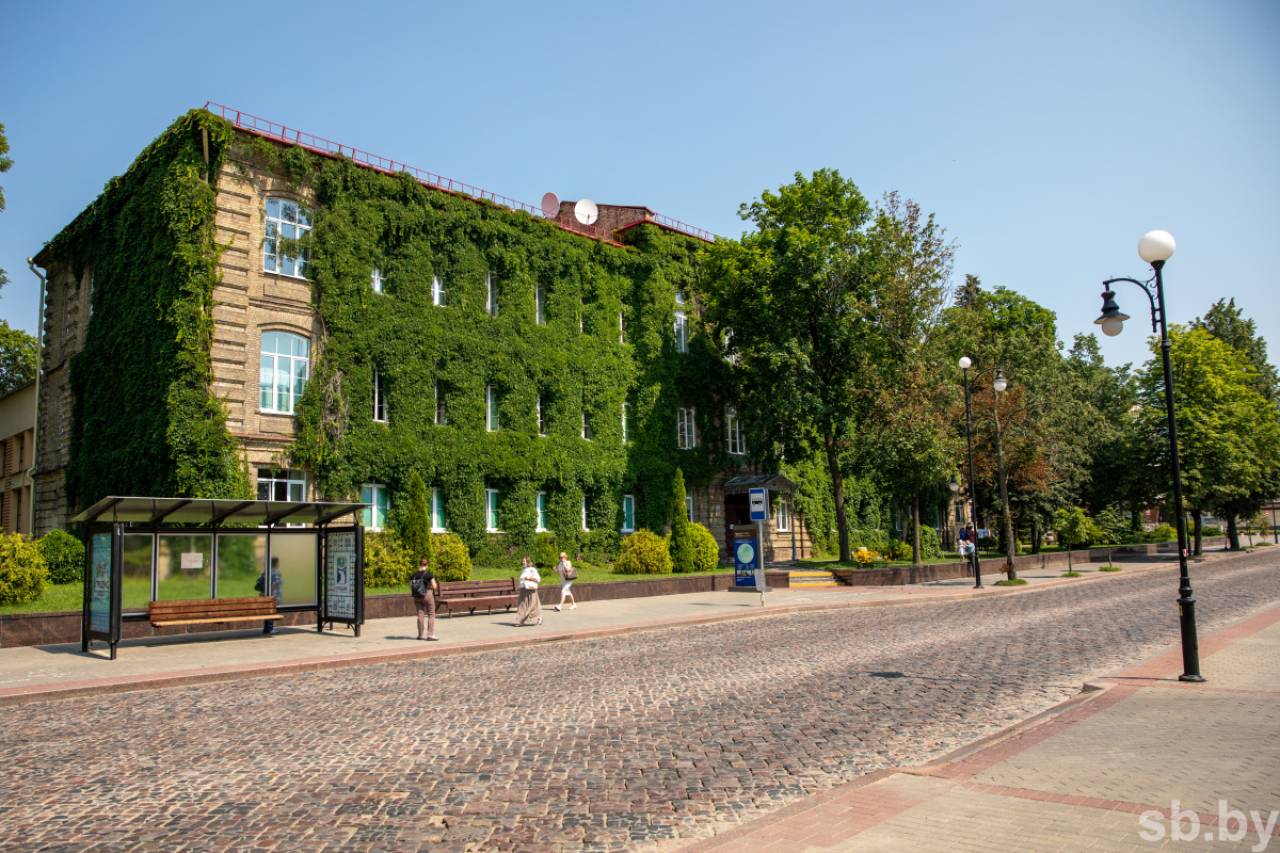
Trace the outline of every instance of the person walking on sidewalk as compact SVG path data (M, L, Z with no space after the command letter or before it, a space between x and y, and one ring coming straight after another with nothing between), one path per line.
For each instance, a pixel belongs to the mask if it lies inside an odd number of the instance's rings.
M541 578L531 559L526 555L522 560L522 569L518 583L517 615L518 619L517 626L522 626L531 621L536 625L542 624L541 608L538 594L538 590Z
M439 585L429 567L428 558L424 556L420 560L418 568L410 580L411 592L414 598L417 620L417 640L436 641L436 597L439 591ZM424 619L426 631L424 635Z
M561 552L555 570L561 580L560 601L554 608L558 613L565 606L566 598L571 602L569 609L576 609L576 601L571 590L572 585L577 576L577 572L568 558L566 552Z

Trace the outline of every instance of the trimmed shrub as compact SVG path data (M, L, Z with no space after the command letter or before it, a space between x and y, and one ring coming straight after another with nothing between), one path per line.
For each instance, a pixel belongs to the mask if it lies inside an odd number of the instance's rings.
M542 569L553 569L559 560L559 551L557 547L555 535L550 532L536 533L533 540L533 552L532 556L536 566Z
M397 536L390 532L366 532L364 539L365 561L365 587L390 587L407 585L414 570L414 564L409 553L401 544Z
M669 539L671 570L678 572L691 571L696 559L690 533L690 523L687 518L686 491L682 470L677 468L673 479L671 508L671 530Z
M33 601L41 596L47 576L45 561L38 545L19 534L0 534L0 604L15 604Z
M1213 525L1203 525L1201 532L1202 537L1216 537L1224 535L1221 527ZM1194 535L1194 531L1190 530L1189 535Z
M1164 542L1176 540L1177 536L1176 528L1166 523L1158 524L1144 537L1153 542Z
M433 534L432 543L433 562L431 568L436 578L441 582L470 580L472 566L468 549L460 537L452 533Z
M621 574L668 574L672 572L673 566L667 540L650 531L641 529L631 534L622 542L621 553L614 566L614 571Z
M82 542L64 530L54 528L39 540L39 548L47 566L49 582L56 584L83 581L84 572L85 550Z
M416 565L420 557L431 557L430 522L427 489L420 473L415 469L409 478L406 496L406 511L398 517L399 525L397 530L400 541L412 563Z
M688 529L691 550L694 563L685 571L702 572L714 571L719 563L719 546L711 532L702 524L694 522L689 524Z
M890 543L889 552L890 559L894 561L906 561L912 559L912 545L893 538Z
M921 551L922 560L942 558L943 554L940 537L937 530L930 526L922 525L920 531Z

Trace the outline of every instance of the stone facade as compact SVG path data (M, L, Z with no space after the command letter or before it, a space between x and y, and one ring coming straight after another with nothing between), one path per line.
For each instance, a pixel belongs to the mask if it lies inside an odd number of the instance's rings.
M30 474L33 458L36 393L35 383L31 382L0 399L0 522L5 532L30 534L32 530L32 480Z

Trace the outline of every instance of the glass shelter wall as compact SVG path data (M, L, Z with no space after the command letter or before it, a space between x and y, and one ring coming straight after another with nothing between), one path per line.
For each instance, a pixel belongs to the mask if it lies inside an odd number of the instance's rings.
M211 576L213 541L211 534L161 533L157 535L156 570L156 600L178 600L212 598Z
M257 596L262 594L254 587L266 566L266 534L261 532L219 533L217 541L216 594L218 598L236 598Z
M271 536L270 550L273 563L278 560L277 570L280 576L280 589L276 599L282 606L301 605L315 605L317 601L317 537L310 532L293 534L277 531Z

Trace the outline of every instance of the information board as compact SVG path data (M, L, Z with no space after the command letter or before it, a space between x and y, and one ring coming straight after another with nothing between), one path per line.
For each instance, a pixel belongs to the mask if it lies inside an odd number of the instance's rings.
M754 571L756 566L758 545L756 539L744 539L734 542L735 587L755 588L756 584Z
M93 534L91 540L91 556L89 602L90 612L90 631L110 635L111 629L112 605L111 582L112 540L111 532Z
M326 536L326 576L325 591L326 617L332 619L356 621L356 585L357 581L356 552L356 534L352 532L332 532Z
M768 490L764 488L750 488L749 493L750 517L751 521L765 521L768 517Z

